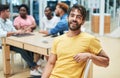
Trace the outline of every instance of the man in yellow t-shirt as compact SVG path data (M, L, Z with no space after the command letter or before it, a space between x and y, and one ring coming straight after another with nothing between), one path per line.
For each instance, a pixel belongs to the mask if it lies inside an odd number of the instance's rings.
M81 25L83 25L85 21L86 13L86 11L84 7L80 5L74 5L70 10L68 15L69 31L65 34L56 38L54 41L51 54L50 55L49 59L46 66L42 76L42 78L82 78L83 73L85 66L87 60L90 59L94 62L93 63L99 66L107 67L109 64L109 58L106 54L102 48L98 39L97 39L93 36L83 32L81 32Z

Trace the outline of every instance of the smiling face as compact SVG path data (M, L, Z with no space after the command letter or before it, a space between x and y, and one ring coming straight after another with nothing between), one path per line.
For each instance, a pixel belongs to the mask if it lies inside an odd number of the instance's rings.
M49 18L53 17L52 16L52 11L50 10L51 9L47 7L44 12L46 17Z
M68 18L69 28L70 30L75 31L80 29L82 24L84 23L83 16L81 14L80 10L76 9L75 9L71 10L71 11Z

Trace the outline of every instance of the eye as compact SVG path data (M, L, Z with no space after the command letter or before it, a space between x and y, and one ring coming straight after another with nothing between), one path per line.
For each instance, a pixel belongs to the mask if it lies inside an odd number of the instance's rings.
M70 14L71 17L74 17L74 14Z
M80 15L77 16L78 19L82 19L82 16Z

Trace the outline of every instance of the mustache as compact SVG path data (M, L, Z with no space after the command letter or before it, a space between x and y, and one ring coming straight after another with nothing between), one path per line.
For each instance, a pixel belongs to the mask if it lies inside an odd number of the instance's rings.
M77 23L77 21L73 20L69 23Z

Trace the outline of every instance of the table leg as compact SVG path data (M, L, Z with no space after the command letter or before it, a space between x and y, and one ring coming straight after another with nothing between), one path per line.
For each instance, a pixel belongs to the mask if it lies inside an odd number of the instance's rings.
M4 71L4 75L7 76L11 74L11 70L10 61L10 46L5 44L5 39L3 39L2 42L3 42L2 46L3 58L3 63L4 69L3 67Z

